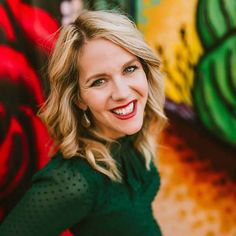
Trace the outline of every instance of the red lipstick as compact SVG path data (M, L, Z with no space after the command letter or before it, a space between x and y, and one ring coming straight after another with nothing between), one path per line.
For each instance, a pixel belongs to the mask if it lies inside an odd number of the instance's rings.
M119 115L113 112L112 112L115 117L122 120L126 120L131 118L135 116L137 112L137 100L134 100L132 101L126 105L124 106L120 106L113 109L119 109L127 107L129 104L133 102L134 104L133 111L130 113L126 115L122 115L122 114Z
M116 107L110 110L121 109L126 107L131 103L136 101L137 100L133 100L125 105Z

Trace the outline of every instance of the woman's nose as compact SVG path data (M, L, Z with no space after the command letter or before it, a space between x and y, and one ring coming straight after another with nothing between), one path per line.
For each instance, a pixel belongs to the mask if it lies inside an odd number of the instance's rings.
M128 96L129 98L130 89L128 84L125 78L121 77L114 79L113 84L112 95L111 95L113 100L123 100L127 98Z

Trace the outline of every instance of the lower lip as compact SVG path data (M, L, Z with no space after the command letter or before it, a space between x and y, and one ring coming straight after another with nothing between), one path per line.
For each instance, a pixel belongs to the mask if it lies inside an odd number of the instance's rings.
M125 120L130 119L136 115L137 111L137 101L132 102L134 103L134 107L132 112L126 115L120 115L113 113L112 114L117 118L121 120Z

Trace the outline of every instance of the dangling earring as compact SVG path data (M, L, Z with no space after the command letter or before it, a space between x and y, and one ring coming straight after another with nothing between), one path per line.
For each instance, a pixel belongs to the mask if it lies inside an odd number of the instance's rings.
M82 121L81 121L83 126L86 128L90 127L91 123L86 113L86 111L83 111Z

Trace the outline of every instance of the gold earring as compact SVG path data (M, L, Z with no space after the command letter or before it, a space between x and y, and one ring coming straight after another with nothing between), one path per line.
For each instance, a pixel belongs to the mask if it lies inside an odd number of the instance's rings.
M81 121L83 126L86 128L90 127L91 123L86 113L86 111L83 111L82 121Z

